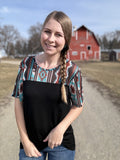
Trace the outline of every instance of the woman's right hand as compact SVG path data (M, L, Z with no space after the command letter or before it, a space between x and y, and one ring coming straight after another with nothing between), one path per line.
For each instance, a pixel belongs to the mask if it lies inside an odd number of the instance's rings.
M26 156L31 157L40 157L41 155L41 154L37 149L34 144L30 141L23 144L23 145Z

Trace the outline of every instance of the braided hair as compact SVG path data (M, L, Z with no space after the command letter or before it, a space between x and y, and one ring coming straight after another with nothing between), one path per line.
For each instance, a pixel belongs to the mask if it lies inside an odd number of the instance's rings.
M45 26L48 21L52 18L56 20L61 26L64 33L65 41L65 45L61 52L60 59L61 57L61 66L60 70L61 80L62 85L61 83L61 97L64 102L67 103L67 98L65 86L66 78L66 56L69 49L69 46L72 34L72 24L70 18L64 13L60 11L54 11L50 13L45 20L44 25L43 23L43 27Z
M66 75L66 56L68 48L69 47L65 46L61 53L61 66L60 70L61 80L62 85L61 86L61 97L64 102L67 103L67 96L65 87Z

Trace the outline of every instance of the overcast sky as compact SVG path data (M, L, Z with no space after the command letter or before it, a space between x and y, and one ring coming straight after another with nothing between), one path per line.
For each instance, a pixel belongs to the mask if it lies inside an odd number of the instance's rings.
M103 34L107 32L115 31L116 30L120 30L120 0L0 0L0 25L6 25L4 24L14 25L18 30L21 34L22 36L27 37L28 35L28 30L31 25L35 25L38 22L43 23L46 17L51 11L56 10L60 10L64 12L69 16L72 21L73 26L81 27L79 26L84 25L96 34L102 35Z

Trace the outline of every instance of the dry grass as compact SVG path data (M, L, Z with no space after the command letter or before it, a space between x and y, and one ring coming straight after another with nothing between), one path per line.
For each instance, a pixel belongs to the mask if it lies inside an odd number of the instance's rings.
M0 100L9 94L12 93L12 92L14 85L17 73L18 67L19 66L14 64L0 63Z
M87 63L76 62L80 67L82 71L84 77L85 76L86 76L93 79L94 80L99 82L110 89L115 95L120 96L120 62L85 62Z

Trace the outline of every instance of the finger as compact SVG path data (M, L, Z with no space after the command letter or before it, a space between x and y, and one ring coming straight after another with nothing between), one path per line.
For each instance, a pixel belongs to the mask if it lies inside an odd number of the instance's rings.
M35 152L37 156L37 157L41 157L43 155L37 150L35 150Z
M52 143L48 143L48 145L52 150L54 148L54 144Z
M35 146L34 151L38 156L41 156L42 155L36 147Z
M33 157L39 158L38 157L40 156L38 156L36 152L35 154L35 151L29 155L27 156L32 158Z
M43 141L43 142L47 142L48 140L48 135Z
M58 144L54 144L54 147L60 146Z
M49 146L52 150L54 147L54 145Z
M35 158L41 157L41 153L39 152L34 151L34 153L29 157L37 157Z

